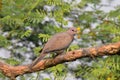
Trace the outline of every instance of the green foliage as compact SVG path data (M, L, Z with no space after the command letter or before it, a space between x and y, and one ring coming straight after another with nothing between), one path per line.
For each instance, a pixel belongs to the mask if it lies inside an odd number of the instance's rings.
M107 79L109 76L111 79L112 80L118 80L120 76L119 74L118 76L120 68L120 63L119 65L120 60L118 55L116 55L113 57L114 56L106 58L104 63L104 61L99 61L101 65L102 63L103 65L103 67L102 65L100 69L100 65L93 70L92 73L95 73L93 75L100 77L102 79ZM97 72L100 71L102 72ZM99 67L99 68L98 69L98 67ZM96 73L97 73L97 74L96 75ZM99 79L98 78L98 80L99 80Z
M91 3L95 4L99 4L100 2L100 0L84 0L81 2Z
M0 35L0 45L1 47L5 47L9 45L10 45L10 41L7 40L4 36Z
M68 52L69 50L73 50L84 47L96 46L98 41L102 41L101 42L100 44L105 43L110 43L120 41L120 7L116 5L115 9L107 13L101 10L102 6L104 7L106 5L101 5L101 0L81 0L81 2L77 3L76 0L71 0L71 2L64 2L64 0L2 0L2 9L0 12L0 47L4 47L6 48L13 45L13 49L8 49L14 52L11 56L16 57L17 50L23 54L21 55L25 55L23 53L27 52L27 47L31 49L35 54L36 56L39 55L39 52L42 48L44 43L48 41L48 40L51 36L52 35L58 32L62 32L65 31L64 25L65 25L70 21L65 19L65 18L69 18L71 22L73 22L75 27L76 26L80 26L81 30L80 36L82 40L78 40L78 45L72 45L68 48ZM114 55L116 56L112 56L105 58L103 61L103 58L98 58L99 62L94 62L91 66L83 65L79 65L77 69L75 69L75 76L77 77L81 77L85 79L92 80L105 80L109 79L114 80L118 80L120 76L119 77L120 69L120 62L119 55ZM57 80L64 80L66 76L67 72L66 66L62 64L58 65L48 69L48 72L52 73ZM25 46L21 48L22 47L16 46L17 41L18 42L24 42L22 43L29 42L34 42L32 43L36 46L35 47ZM13 65L17 65L21 62L15 58L11 58L5 61L8 63ZM88 7L93 9L89 11L85 10ZM21 79L26 80L26 76L22 76ZM3 36L3 35L6 31L8 35ZM47 16L49 20L44 21ZM50 7L50 9L45 8L45 6ZM12 44L12 40L16 40L16 44L14 41ZM45 78L44 80L50 80L49 78ZM94 26L93 28L94 24L98 24L95 27ZM32 28L30 29L26 29L26 27ZM33 75L31 79L35 79ZM38 44L40 40L41 44ZM31 76L26 75L30 78Z
M31 37L30 36L32 32L31 30L27 30L24 34L21 35L21 38L27 37Z
M51 36L47 34L43 34L41 33L37 36L42 39L43 42L47 42L50 37Z
M95 22L96 19L95 18L93 14L92 16L93 12L91 11L87 11L85 12L81 15L79 17L80 20L82 21L86 20L87 25L88 24L94 22ZM88 27L89 27L89 26L88 25Z
M16 65L20 64L20 61L17 60L13 58L10 58L5 60L8 64L12 65Z
M81 65L77 67L78 68L74 70L76 78L77 77L79 77L84 78L82 77L86 75L89 74L85 72L89 72L92 71L92 67L85 65ZM85 76L85 78L86 78L86 77Z
M72 45L66 50L69 51L75 50L79 49L79 46L78 45Z
M51 71L54 76L54 79L57 80L61 80L62 79L63 80L66 76L66 72L67 74L66 68L64 64L59 64L53 67L48 69L51 74Z
M94 4L94 6L95 6L101 2L101 0L81 0L81 1L78 6L78 7L83 8L88 4Z
M42 79L45 80L50 80L52 79L46 78Z
M35 47L33 50L35 55L38 56L40 54L40 50L43 48L39 47Z
M0 78L6 79L4 78L6 78L0 71Z
M120 15L120 7L117 7L117 9L110 12L109 15L110 18L118 18Z
M52 16L52 10L51 12L51 16L49 17L53 17L59 22L66 23L66 22L63 18L64 13L68 12L69 8L70 10L70 5L60 1L55 0L57 1L50 0L46 1L42 0L35 0L37 1L31 0L30 1L24 0L20 1L22 2L18 1L13 1L15 0L7 1L3 0L3 7L1 12L0 15L4 17L2 18L0 18L1 23L4 23L3 26L6 25L11 26L13 27L18 26L22 27L28 25L33 25L31 24L35 25L41 23L45 16L47 16L47 11L43 10L43 8L38 9L38 7L43 7L43 5L51 5L49 6L55 5L56 7L60 7L54 11L53 10L54 16ZM62 14L57 14L60 13Z
M27 21L32 23L35 24L39 24L43 19L46 15L45 11L41 10L40 11L36 10L36 11L28 15L29 17L28 16Z
M96 58L99 60L97 62L93 62L93 65L91 66L83 65L85 66L80 66L76 69L78 70L75 70L76 77L81 77L87 79L92 80L96 79L94 80L108 80L106 79L110 78L110 80L118 80L120 76L119 74L120 70L120 63L119 65L120 60L118 55L114 55L116 56L111 56L106 58L102 60L100 59L102 58Z
M103 23L99 26L98 25L98 29L100 29L98 37L100 37L100 39L104 39L108 42L116 42L120 40L119 35L120 37L120 32L119 34L120 28L113 23L107 22L105 22ZM115 36L116 36L116 37L115 38Z

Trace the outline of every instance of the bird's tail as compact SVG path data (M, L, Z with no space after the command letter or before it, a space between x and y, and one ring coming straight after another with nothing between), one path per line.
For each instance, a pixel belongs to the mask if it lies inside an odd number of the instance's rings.
M48 54L45 53L41 53L39 57L36 58L30 66L31 69L33 66L34 66Z

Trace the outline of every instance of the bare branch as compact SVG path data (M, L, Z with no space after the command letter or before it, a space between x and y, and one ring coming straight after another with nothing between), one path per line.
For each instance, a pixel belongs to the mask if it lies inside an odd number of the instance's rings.
M20 75L22 75L28 73L32 73L38 71L44 70L45 69L56 65L62 63L70 61L73 61L79 58L79 59L83 57L92 56L92 57L99 56L109 55L120 54L120 42L115 43L111 44L110 44L97 47L86 48L72 51L68 52L65 54L59 55L53 59L46 59L42 60L31 69L30 70L29 65L12 66L4 63L2 62L0 62L0 69L3 74L8 77L12 80L15 80L16 77Z

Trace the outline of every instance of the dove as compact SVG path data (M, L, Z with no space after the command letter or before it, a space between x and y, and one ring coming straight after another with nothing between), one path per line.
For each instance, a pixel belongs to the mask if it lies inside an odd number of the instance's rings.
M36 58L30 66L32 68L34 66L46 56L46 55L52 53L50 52L54 52L59 55L60 54L62 54L70 45L74 39L74 37L77 33L77 28L73 27L72 27L67 30L68 31L58 33L52 36L47 42L44 46L42 50L40 55Z

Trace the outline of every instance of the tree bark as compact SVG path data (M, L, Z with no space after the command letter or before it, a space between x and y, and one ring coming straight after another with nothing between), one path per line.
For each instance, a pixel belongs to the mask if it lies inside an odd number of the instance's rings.
M83 57L90 57L88 56L94 57L107 55L111 55L120 54L120 42L116 42L118 43L115 43L104 45L98 47L84 48L68 52L65 54L59 55L56 57L52 59L44 59L42 60L31 69L30 70L29 65L30 64L26 65L12 66L7 64L0 61L0 70L4 75L8 77L12 80L15 80L16 77L20 75L22 75L28 73L32 73L38 71L44 70L45 69L56 65L62 63L70 61L75 61L73 60L79 59Z

